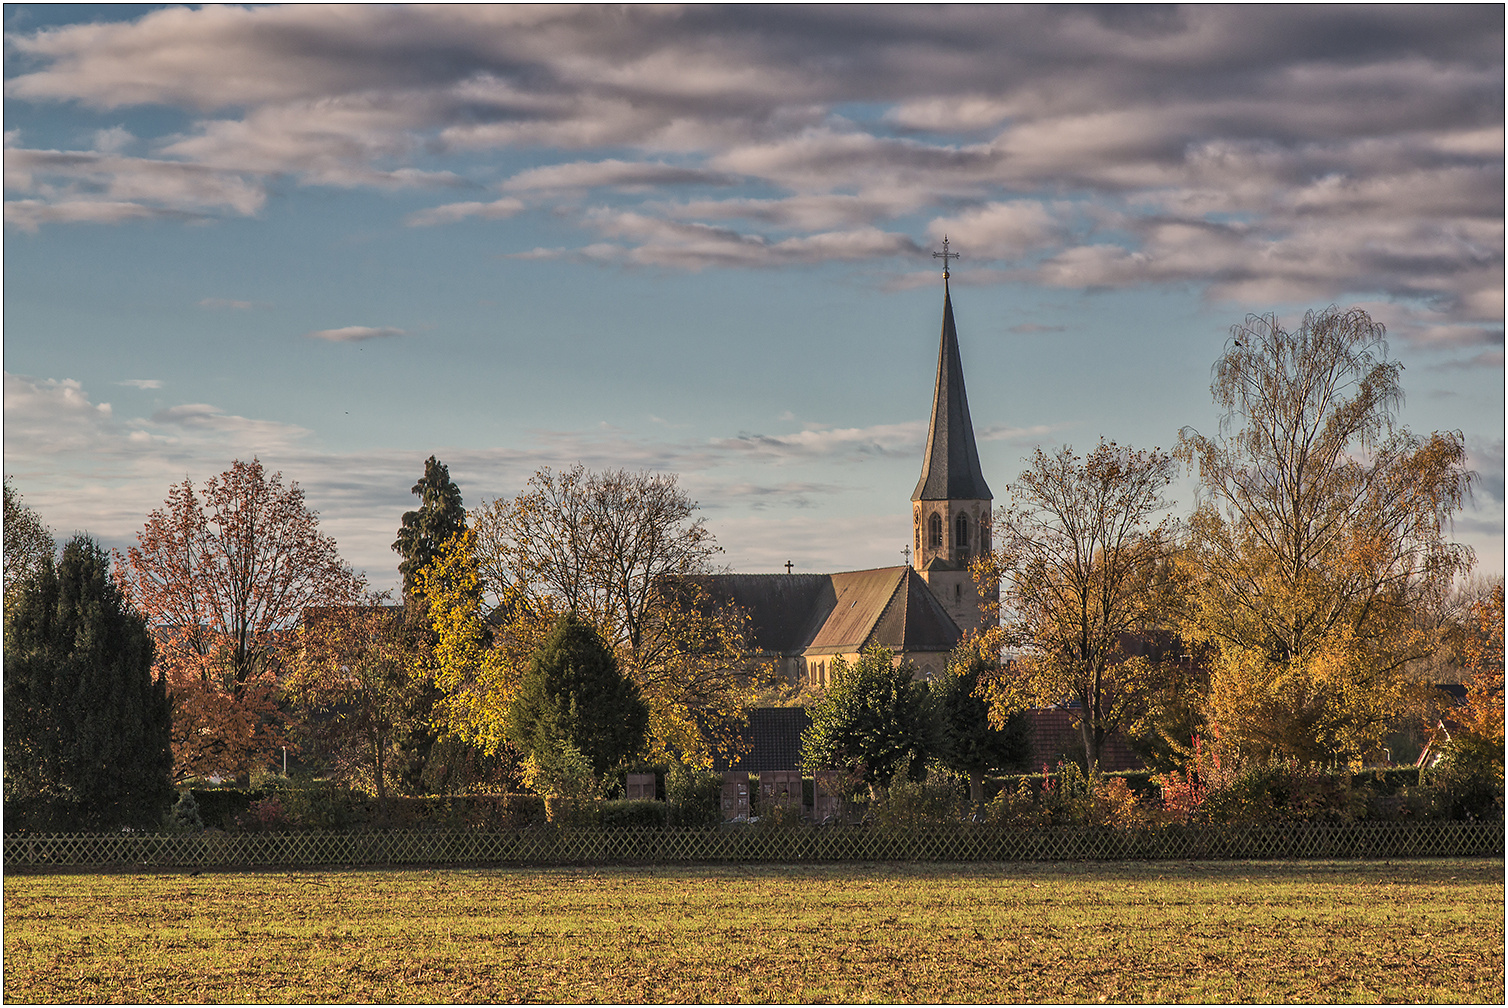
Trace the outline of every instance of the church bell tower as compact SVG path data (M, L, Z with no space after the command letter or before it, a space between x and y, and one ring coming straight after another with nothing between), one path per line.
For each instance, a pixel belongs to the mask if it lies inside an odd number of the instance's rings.
M966 396L960 355L950 296L948 261L958 254L949 252L946 238L943 252L932 254L944 261L944 300L940 348L924 465L913 495L913 565L960 628L966 631L983 629L982 599L969 572L970 562L991 550L990 529L992 494L982 474Z

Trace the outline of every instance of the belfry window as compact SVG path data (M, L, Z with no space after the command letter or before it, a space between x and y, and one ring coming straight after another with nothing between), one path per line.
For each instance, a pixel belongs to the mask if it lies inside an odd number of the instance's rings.
M933 548L941 548L943 544L943 527L941 518L937 513L933 513L929 519L929 545Z
M969 544L969 527L967 514L959 514L956 519L954 532L955 546L960 553L967 552Z

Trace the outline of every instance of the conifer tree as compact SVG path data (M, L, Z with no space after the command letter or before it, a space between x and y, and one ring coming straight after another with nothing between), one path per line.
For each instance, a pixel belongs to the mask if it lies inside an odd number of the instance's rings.
M398 569L403 577L403 592L406 599L418 589L420 572L430 565L450 539L466 529L466 515L458 487L451 481L447 467L432 455L426 460L424 476L410 490L421 499L419 510L407 512L402 516L402 525L391 548L403 557Z
M614 652L593 627L571 614L561 620L531 661L516 698L509 708L506 735L510 744L540 765L558 762L561 754L576 751L597 777L643 749L648 725L648 710L634 682L622 672Z
M127 606L109 573L108 557L92 539L81 535L68 542L56 567L49 562L35 579L20 588L7 605L4 640L4 781L7 824L48 831L101 831L123 827L156 828L172 798L171 709L164 679L152 675L154 644L142 617Z
M968 654L963 662L951 663L945 674L932 681L931 686L937 719L937 756L948 769L969 775L971 801L977 806L983 803L983 775L991 771L1025 769L1032 756L1029 713L1014 712L999 729L990 723L990 703L980 693L980 679L989 667L987 661L976 654Z

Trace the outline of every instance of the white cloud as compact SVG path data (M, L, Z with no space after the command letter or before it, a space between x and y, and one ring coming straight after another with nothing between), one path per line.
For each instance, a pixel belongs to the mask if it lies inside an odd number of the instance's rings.
M359 342L373 339L394 337L407 335L406 331L400 328L392 327L348 326L334 329L307 332L306 337L335 342Z
M116 383L123 386L133 387L142 390L153 390L162 389L164 382L159 379L126 379Z
M489 203L475 202L463 202L444 205L415 212L409 215L404 222L409 226L422 227L454 223L472 217L487 220L500 220L509 218L524 210L524 204L516 198L504 198Z
M219 298L205 298L198 302L199 306L209 309L220 309L249 310L256 306L250 301Z

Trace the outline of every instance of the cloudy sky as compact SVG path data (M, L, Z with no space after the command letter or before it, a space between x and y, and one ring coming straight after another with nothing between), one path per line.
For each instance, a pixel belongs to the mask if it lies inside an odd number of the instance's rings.
M397 578L391 543L427 454L447 462L469 505L516 492L539 466L631 467L678 472L738 571L822 571L901 563L935 367L942 284L931 252L952 237L955 309L984 470L999 500L1034 445L1090 447L1101 434L1139 447L1171 446L1181 426L1215 430L1209 371L1232 326L1251 311L1295 320L1309 307L1362 305L1388 326L1392 355L1406 363L1403 422L1416 431L1462 430L1479 476L1473 506L1455 524L1487 574L1503 571L1503 15L1501 7L552 7L153 7L6 4L5 472L60 536L79 528L124 546L175 481L203 479L252 454L299 483L350 561L383 587Z

